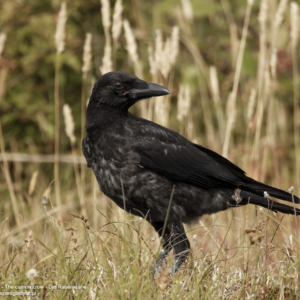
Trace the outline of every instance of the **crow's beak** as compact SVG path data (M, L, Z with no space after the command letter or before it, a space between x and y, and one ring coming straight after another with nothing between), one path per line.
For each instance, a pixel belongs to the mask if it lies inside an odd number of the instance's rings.
M152 83L147 82L148 86L148 88L144 89L134 89L130 91L129 95L131 99L136 99L138 100L152 97L161 96L165 95L170 94L170 91L164 87L158 84Z

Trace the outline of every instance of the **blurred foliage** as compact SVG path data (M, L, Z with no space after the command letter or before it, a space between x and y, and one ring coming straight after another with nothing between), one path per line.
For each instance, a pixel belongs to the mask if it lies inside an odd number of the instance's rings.
M8 71L4 83L5 90L0 101L0 115L7 152L10 151L10 142L13 137L17 141L19 152L54 153L54 69L56 54L54 39L57 17L61 2L56 0L3 0L0 4L0 31L8 34L0 64L0 68ZM66 28L66 46L61 58L60 85L61 104L68 103L72 107L76 125L76 135L80 137L80 98L82 86L82 76L81 71L83 46L86 32L91 32L93 36L93 70L88 78L87 94L89 94L92 83L100 76L99 65L101 64L105 40L102 26L100 0L74 0L67 2L68 18ZM223 10L222 1L192 0L194 18L191 28L191 35L207 66L215 65L218 71L221 93L221 104L224 112L228 95L232 88L234 70L230 52L230 29ZM179 25L178 13L181 9L180 0L153 0L149 1L133 0L123 2L123 19L128 19L133 29L139 48L139 56L143 66L144 79L151 80L149 70L147 49L149 44L154 44L155 29L161 28L166 36L170 34L173 25ZM259 27L257 18L259 10L259 1L253 6L238 95L237 105L244 108L238 115L238 122L243 122L243 126L236 126L234 139L243 139L245 132L245 113L250 91L256 76L259 45ZM206 140L201 137L204 131L203 115L198 87L197 67L191 54L181 38L180 55L174 69L174 85L171 103L175 104L179 83L189 83L192 93L195 121L195 131L205 146ZM292 115L293 103L292 66L290 50L281 47L278 58L278 80L280 88L276 90L276 95L288 110L282 114ZM229 2L234 20L237 26L237 35L241 38L247 0L233 0ZM117 56L117 69L130 72L134 71L126 53L124 36L121 34ZM64 134L63 123L61 120L61 152L70 151L70 143ZM175 110L176 105L172 105L170 127L178 129ZM286 146L292 147L292 122L289 122L290 137L285 137ZM289 36L285 34L280 34L280 44L286 47ZM28 137L30 137L35 149L29 147ZM111 14L115 2L111 0ZM287 21L285 28L290 27ZM78 138L78 149L81 142ZM50 179L52 173L49 167Z

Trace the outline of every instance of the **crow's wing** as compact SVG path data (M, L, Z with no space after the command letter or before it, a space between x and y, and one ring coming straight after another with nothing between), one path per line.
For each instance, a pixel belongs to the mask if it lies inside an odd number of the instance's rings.
M159 126L150 126L148 125L141 128L142 135L137 135L133 148L138 154L140 158L140 164L147 168L155 171L175 181L180 181L200 187L208 189L212 188L229 187L235 187L240 186L242 182L242 178L247 178L244 171L239 168L223 157L214 152L199 145L193 144L181 136L177 133Z
M223 157L211 150L199 145L192 143L177 133L161 126L155 124L155 126L148 124L140 127L140 133L136 137L133 148L140 157L140 164L147 168L165 176L171 180L184 182L198 187L207 189L216 188L235 188L239 187L246 191L252 192L263 196L265 191L271 196L291 202L293 201L291 195L286 192L259 182L246 176L244 171ZM300 203L299 198L294 195L294 203Z

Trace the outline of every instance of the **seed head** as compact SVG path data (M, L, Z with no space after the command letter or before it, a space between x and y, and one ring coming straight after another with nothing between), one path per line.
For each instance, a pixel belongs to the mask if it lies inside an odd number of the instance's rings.
M209 72L210 74L210 83L213 96L215 103L219 103L220 101L219 83L218 82L217 71L215 66L210 66Z
M0 60L1 58L1 57L4 47L6 39L6 35L5 33L1 33L0 36Z
M163 56L161 62L161 73L165 79L167 78L170 72L171 67L170 60L170 53L172 52L170 38L167 38L167 39L164 45L163 50Z
M101 7L102 23L105 30L109 30L111 24L110 17L110 5L109 0L101 0Z
M157 73L157 69L156 62L155 60L152 46L149 45L148 48L148 59L150 68L150 72L154 77Z
M241 195L240 197L241 190L238 188L237 188L234 193L234 195L232 195L232 199L236 201L237 203L237 204L241 202L242 200Z
M299 25L299 5L295 2L291 2L290 8L291 18L291 36L292 46L295 47L296 47L298 41Z
M112 71L112 51L110 41L107 41L105 45L103 58L102 61L102 67L101 65L100 70L102 74L102 75L108 72Z
M65 131L70 140L72 145L74 145L76 141L76 138L74 134L75 128L75 126L73 118L71 109L69 105L68 104L64 104L63 108L63 112L65 124Z
M126 48L128 52L129 56L133 63L134 64L135 72L138 76L141 76L142 71L138 56L137 49L137 44L128 20L124 20L123 23L123 25L125 33L125 37L127 46Z
M87 32L84 46L83 57L83 62L82 71L85 75L89 72L91 68L92 54L92 34Z
M120 35L122 27L122 13L123 9L122 4L122 0L117 0L115 4L114 11L112 29L112 36L114 41L117 41Z
M43 196L41 202L45 207L48 203L48 201L46 197L47 196Z
M170 40L170 50L169 57L170 63L172 66L175 62L177 56L179 52L179 28L176 26L174 26L172 30L172 32Z
M65 45L65 26L67 19L67 14L66 3L64 2L61 4L61 8L59 12L56 30L55 39L57 51L57 53L61 53L64 51Z
M181 0L182 11L183 13L184 18L188 21L192 21L193 19L193 12L192 5L190 0Z
M160 70L161 69L163 53L163 44L162 33L160 29L158 29L156 30L155 45L155 52L154 56L157 68Z
M38 273L36 269L31 269L27 271L26 276L28 279L33 280L34 278L34 277L38 276Z
M29 186L28 194L31 196L32 196L35 190L36 184L37 183L38 171L35 171L32 175Z

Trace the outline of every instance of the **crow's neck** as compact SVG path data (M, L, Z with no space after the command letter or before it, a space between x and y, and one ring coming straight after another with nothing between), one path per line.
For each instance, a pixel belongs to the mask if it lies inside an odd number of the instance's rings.
M86 126L85 124L86 130L88 130L94 128L100 129L104 129L113 125L114 124L124 121L128 116L128 111L126 110L104 106L98 104L94 105L93 104L89 104L87 109L86 118Z

